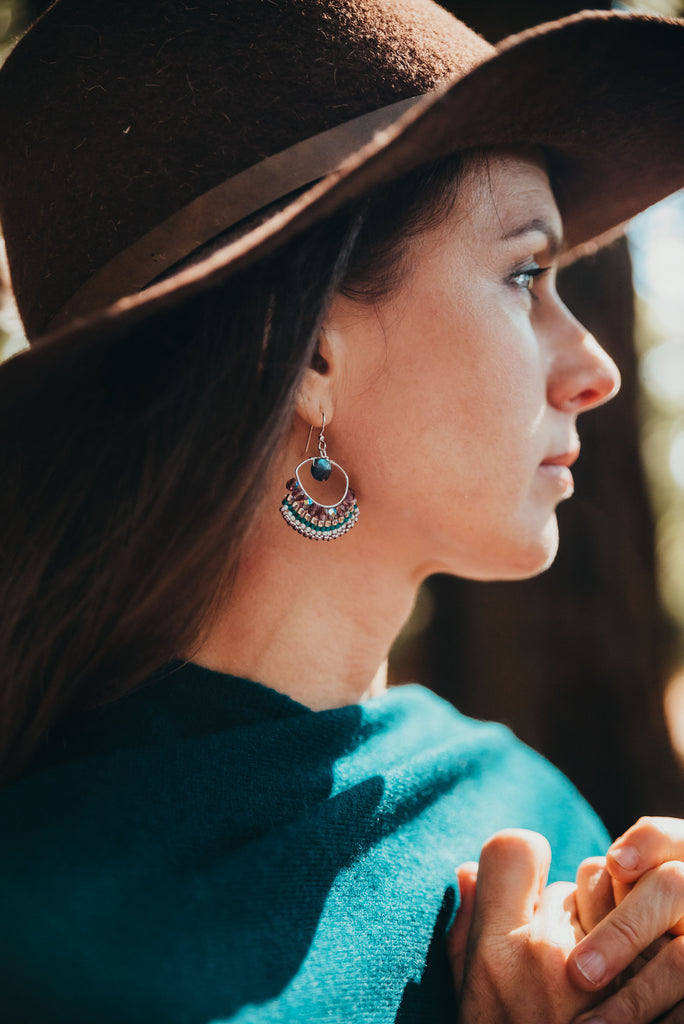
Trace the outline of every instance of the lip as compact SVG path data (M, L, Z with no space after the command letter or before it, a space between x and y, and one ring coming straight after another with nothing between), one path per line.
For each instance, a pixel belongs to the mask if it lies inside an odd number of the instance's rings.
M548 457L541 462L541 467L565 467L569 469L576 462L579 457L581 447L577 446L569 451Z
M548 457L540 465L539 469L547 476L553 479L556 485L569 497L574 492L574 480L570 468L578 459L580 451L579 446L569 451Z

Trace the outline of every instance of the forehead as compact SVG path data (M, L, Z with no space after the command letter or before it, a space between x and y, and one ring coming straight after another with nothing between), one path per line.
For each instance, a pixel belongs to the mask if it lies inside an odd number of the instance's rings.
M560 237L562 228L561 219L550 184L544 156L536 147L521 147L488 151L469 165L461 184L457 204L465 218L478 233L485 232L487 238L511 235L530 221L544 221Z

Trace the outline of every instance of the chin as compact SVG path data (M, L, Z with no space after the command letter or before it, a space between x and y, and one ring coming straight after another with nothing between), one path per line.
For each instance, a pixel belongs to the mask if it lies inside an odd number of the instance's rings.
M555 514L547 524L540 537L531 540L528 546L520 551L520 558L513 561L506 575L501 575L499 579L519 580L532 578L544 572L552 565L558 551L559 539L557 522Z

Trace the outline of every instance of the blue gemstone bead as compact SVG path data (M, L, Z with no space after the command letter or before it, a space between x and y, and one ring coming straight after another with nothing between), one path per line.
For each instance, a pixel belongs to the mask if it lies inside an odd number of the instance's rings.
M311 465L311 475L315 480L323 482L328 480L332 471L332 466L330 460L325 458L315 458Z

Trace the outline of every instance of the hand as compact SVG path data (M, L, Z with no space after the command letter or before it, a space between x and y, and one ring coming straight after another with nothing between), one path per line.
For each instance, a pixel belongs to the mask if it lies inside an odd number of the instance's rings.
M604 865L601 861L584 862L578 874L578 914L582 927L591 934L579 943L569 957L568 972L573 983L585 991L594 991L614 977L632 962L638 973L605 1002L581 1019L585 1022L600 1021L611 1024L646 1024L667 1013L662 1019L670 1024L684 1021L684 932L684 821L667 818L642 818L611 846ZM616 909L609 909L612 902L618 905Z
M644 873L669 861L684 861L684 819L657 817L642 817L610 847L606 860L607 869L612 878L616 904L620 903L636 882ZM673 935L684 935L684 917L668 930Z
M458 872L463 897L455 925L449 935L448 946L455 982L461 995L459 1024L565 1024L597 1000L602 993L582 991L572 984L567 972L567 957L584 934L578 918L574 885L560 882L546 888L551 849L542 835L516 829L495 834L483 847L479 867L473 864L462 865Z

